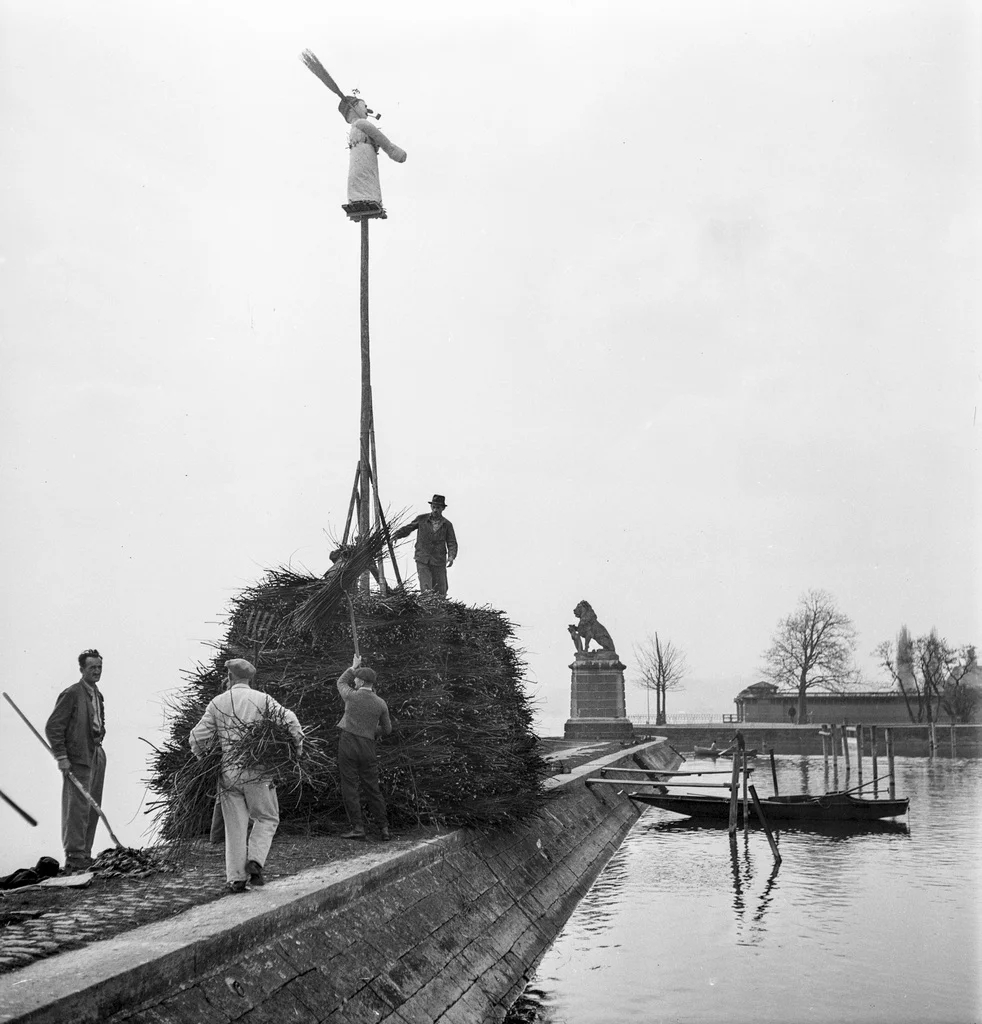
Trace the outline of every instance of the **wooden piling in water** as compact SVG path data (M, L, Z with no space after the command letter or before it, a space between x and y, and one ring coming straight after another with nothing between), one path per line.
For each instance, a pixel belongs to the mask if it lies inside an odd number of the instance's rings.
M747 755L745 748L741 750L742 756L742 799L743 805L744 827L745 834L749 833L749 813Z
M857 781L861 786L863 782L863 759L864 755L863 732L863 724L857 723L856 727L857 749Z
M893 735L891 729L885 729L884 731L888 771L889 775L889 796L891 800L896 799L896 793L894 769L894 752Z
M850 756L848 740L848 727L846 722L844 721L841 728L842 746L847 782L851 768L850 761Z
M874 789L874 796L878 791L878 743L876 726L870 726L870 739L872 766L872 770Z
M839 750L838 727L834 724L830 724L829 728L831 734L830 743L832 755L833 788L836 788L838 784L838 764Z
M950 727L950 754L953 759L956 757L956 728L955 723L952 723Z
M778 785L774 752L773 748L770 748L769 753L770 764L772 776L773 792L775 796L779 795ZM823 739L823 748L824 746L824 737Z
M731 776L730 795L729 817L728 830L731 836L735 835L737 827L739 798L739 783L740 757L741 751L738 749L734 752Z

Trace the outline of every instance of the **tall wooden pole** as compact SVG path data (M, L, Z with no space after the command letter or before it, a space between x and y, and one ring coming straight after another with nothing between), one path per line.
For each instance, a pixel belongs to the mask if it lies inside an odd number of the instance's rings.
M360 285L361 391L360 440L359 456L360 498L358 510L358 532L361 540L369 535L371 502L370 437L372 422L372 405L369 318L369 218L364 218L360 220L361 236ZM366 570L359 582L359 589L362 594L368 594L370 587L370 573Z

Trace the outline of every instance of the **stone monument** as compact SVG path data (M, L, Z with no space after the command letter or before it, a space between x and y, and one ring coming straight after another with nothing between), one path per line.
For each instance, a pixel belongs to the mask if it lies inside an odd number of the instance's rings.
M589 602L582 601L573 609L578 621L568 627L576 649L572 669L570 718L565 725L564 736L568 739L613 739L630 740L633 736L633 728L626 716L623 672L626 666L619 660L610 634L599 622ZM591 642L595 643L600 649L590 651Z

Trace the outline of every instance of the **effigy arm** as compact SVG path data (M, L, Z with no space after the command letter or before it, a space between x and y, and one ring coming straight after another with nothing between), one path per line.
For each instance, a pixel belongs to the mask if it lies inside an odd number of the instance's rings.
M364 133L374 145L385 152L390 158L399 163L405 162L407 155L405 151L390 141L378 128L373 122L367 119L359 119L352 124Z

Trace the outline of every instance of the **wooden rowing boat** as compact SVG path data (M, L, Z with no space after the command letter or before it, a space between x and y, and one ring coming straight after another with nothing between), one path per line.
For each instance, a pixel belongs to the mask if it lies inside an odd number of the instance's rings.
M767 821L816 821L823 822L872 821L904 815L908 811L909 799L869 799L853 796L847 793L831 793L818 796L800 795L761 797L760 801ZM633 800L684 815L715 820L727 820L729 815L730 798L725 796L641 793L630 794ZM742 802L738 802L738 816L742 823Z
M735 748L732 746L724 749L720 749L714 746L709 747L696 745L693 751L694 757L707 757L715 759L719 757L727 757L732 755ZM750 748L745 751L747 758L756 758L758 752L757 748Z

